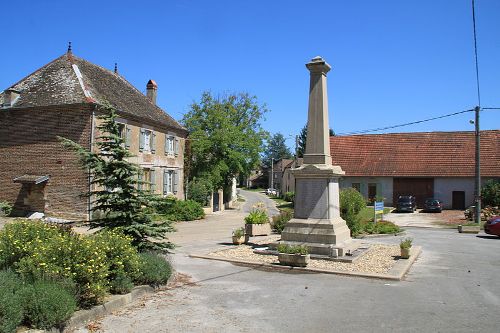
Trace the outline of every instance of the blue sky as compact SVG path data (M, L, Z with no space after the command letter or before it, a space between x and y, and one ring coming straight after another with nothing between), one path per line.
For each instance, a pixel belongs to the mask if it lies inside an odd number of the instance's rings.
M268 0L240 1L229 0L211 1L18 1L3 12L0 27L3 34L0 56L0 89L4 89L66 51L68 41L72 41L74 54L112 70L115 60L122 75L143 92L148 79L155 79L159 86L158 104L175 118L180 119L194 100L198 100L204 90L220 93L245 91L256 95L270 110L263 125L267 131L283 133L293 145L291 137L298 133L307 120L309 76L304 64L319 54L334 68L328 75L330 125L337 134L409 122L473 108L477 103L474 64L473 36L470 0L344 1L272 1ZM482 106L500 107L500 0L476 0L476 6ZM393 131L438 131L471 130L472 113L397 129ZM500 111L483 111L481 129L499 129Z

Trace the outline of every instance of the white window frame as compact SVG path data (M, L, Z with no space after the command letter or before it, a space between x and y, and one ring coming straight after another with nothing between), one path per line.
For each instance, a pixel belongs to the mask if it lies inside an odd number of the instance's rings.
M174 194L174 176L175 170L171 169L165 169L164 172L165 175L166 173L166 177L164 174L163 194L166 195Z
M166 155L173 156L175 153L175 147L174 149L175 141L175 137L171 135L166 135L165 151Z
M144 144L143 151L150 152L151 152L152 143L153 133L151 130L145 129L144 130L143 134L144 138L143 140Z

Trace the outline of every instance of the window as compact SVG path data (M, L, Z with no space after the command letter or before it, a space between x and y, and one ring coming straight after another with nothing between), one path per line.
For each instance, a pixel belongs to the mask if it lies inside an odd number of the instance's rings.
M175 138L172 136L168 136L166 137L165 150L165 154L168 155L174 155L174 146Z
M177 156L178 154L179 140L175 136L166 134L165 137L165 155L168 155Z
M353 188L359 192L361 192L361 184L359 183L352 183L352 188Z
M166 169L164 170L163 179L163 194L166 195L171 194L175 194L177 193L178 181L178 173L176 170Z
M141 129L140 142L139 147L139 151L144 152L148 152L155 153L156 148L155 147L155 137L156 137L155 133L151 130L145 129Z
M155 190L155 170L151 168L144 168L139 174L139 181L138 188L141 190L154 192Z
M128 125L122 123L118 123L119 132L119 136L121 137L123 141L123 145L127 148L131 147L130 146L130 136L131 130Z

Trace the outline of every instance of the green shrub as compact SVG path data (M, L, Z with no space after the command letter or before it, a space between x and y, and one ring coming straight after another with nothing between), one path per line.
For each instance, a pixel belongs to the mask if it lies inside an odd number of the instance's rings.
M41 329L48 329L61 324L73 314L77 306L74 297L66 290L56 283L48 281L36 281L32 284L26 285L21 292L24 305L24 315L26 323L34 327Z
M304 255L308 254L308 249L306 246L302 245L298 245L294 246L294 245L283 244L279 244L277 247L278 252L280 253L293 254L297 254Z
M150 208L155 212L153 213L164 214L168 214L173 206L177 200L178 199L174 196L170 195L166 197L152 196L148 199L150 203Z
M413 239L411 238L407 238L405 239L400 241L400 248L403 249L408 249L412 247L412 243Z
M233 231L233 236L238 237L243 237L245 235L245 231L244 228L238 228Z
M201 219L205 216L205 214L201 204L193 200L178 200L174 202L174 203L169 212L165 215L169 220L176 221L191 221Z
M395 234L401 231L401 230L398 226L391 222L387 221L380 221L374 224L371 220L366 222L362 222L361 225L360 229L360 233L373 234Z
M21 325L24 316L23 309L23 300L20 293L24 285L18 275L11 271L0 271L0 333L10 333L15 332L16 328Z
M0 201L0 213L2 213L7 216L10 215L11 212L13 207L11 204L5 201Z
M347 188L340 191L340 210L342 218L348 214L357 215L365 206L366 208L366 203L362 195L356 189L352 188Z
M265 205L261 202L260 202L253 206L253 208L249 214L244 220L246 224L262 224L269 223L269 217L265 208Z
M294 202L295 196L295 192L286 192L283 197L283 198L285 201Z
M483 205L496 206L500 206L500 181L498 180L490 180L484 184L481 191L482 201Z
M285 227L287 222L293 217L292 213L288 211L280 211L280 214L272 217L272 226L275 231L281 234Z
M172 268L169 262L162 256L156 253L148 252L144 252L139 254L141 262L140 269L140 274L136 281L141 284L148 284L154 286L158 286L166 283L170 277L172 273Z
M125 273L124 272L120 272L120 273L115 274L114 278L110 281L110 291L114 294L124 294L128 293L133 289L134 285L132 278ZM136 278L140 277L138 275Z
M205 177L201 177L189 182L187 187L188 189L187 194L188 192L188 199L193 200L197 202L203 206L203 207L208 206L212 191L213 186L210 181Z
M359 216L352 213L347 213L342 216L342 217L345 221L351 232L351 236L355 236L359 235L362 231L362 225L361 220Z

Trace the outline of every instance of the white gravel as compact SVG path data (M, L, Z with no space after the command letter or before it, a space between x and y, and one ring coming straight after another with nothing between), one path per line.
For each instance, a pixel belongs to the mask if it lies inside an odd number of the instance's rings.
M388 273L396 262L400 252L399 245L374 244L353 263L339 262L317 259L311 259L307 267L312 268L336 271L362 272L367 273ZM228 249L220 250L210 253L209 255L222 258L232 259L255 262L270 263L278 263L278 259L276 255L266 255L254 253L252 247L248 245L241 245Z

